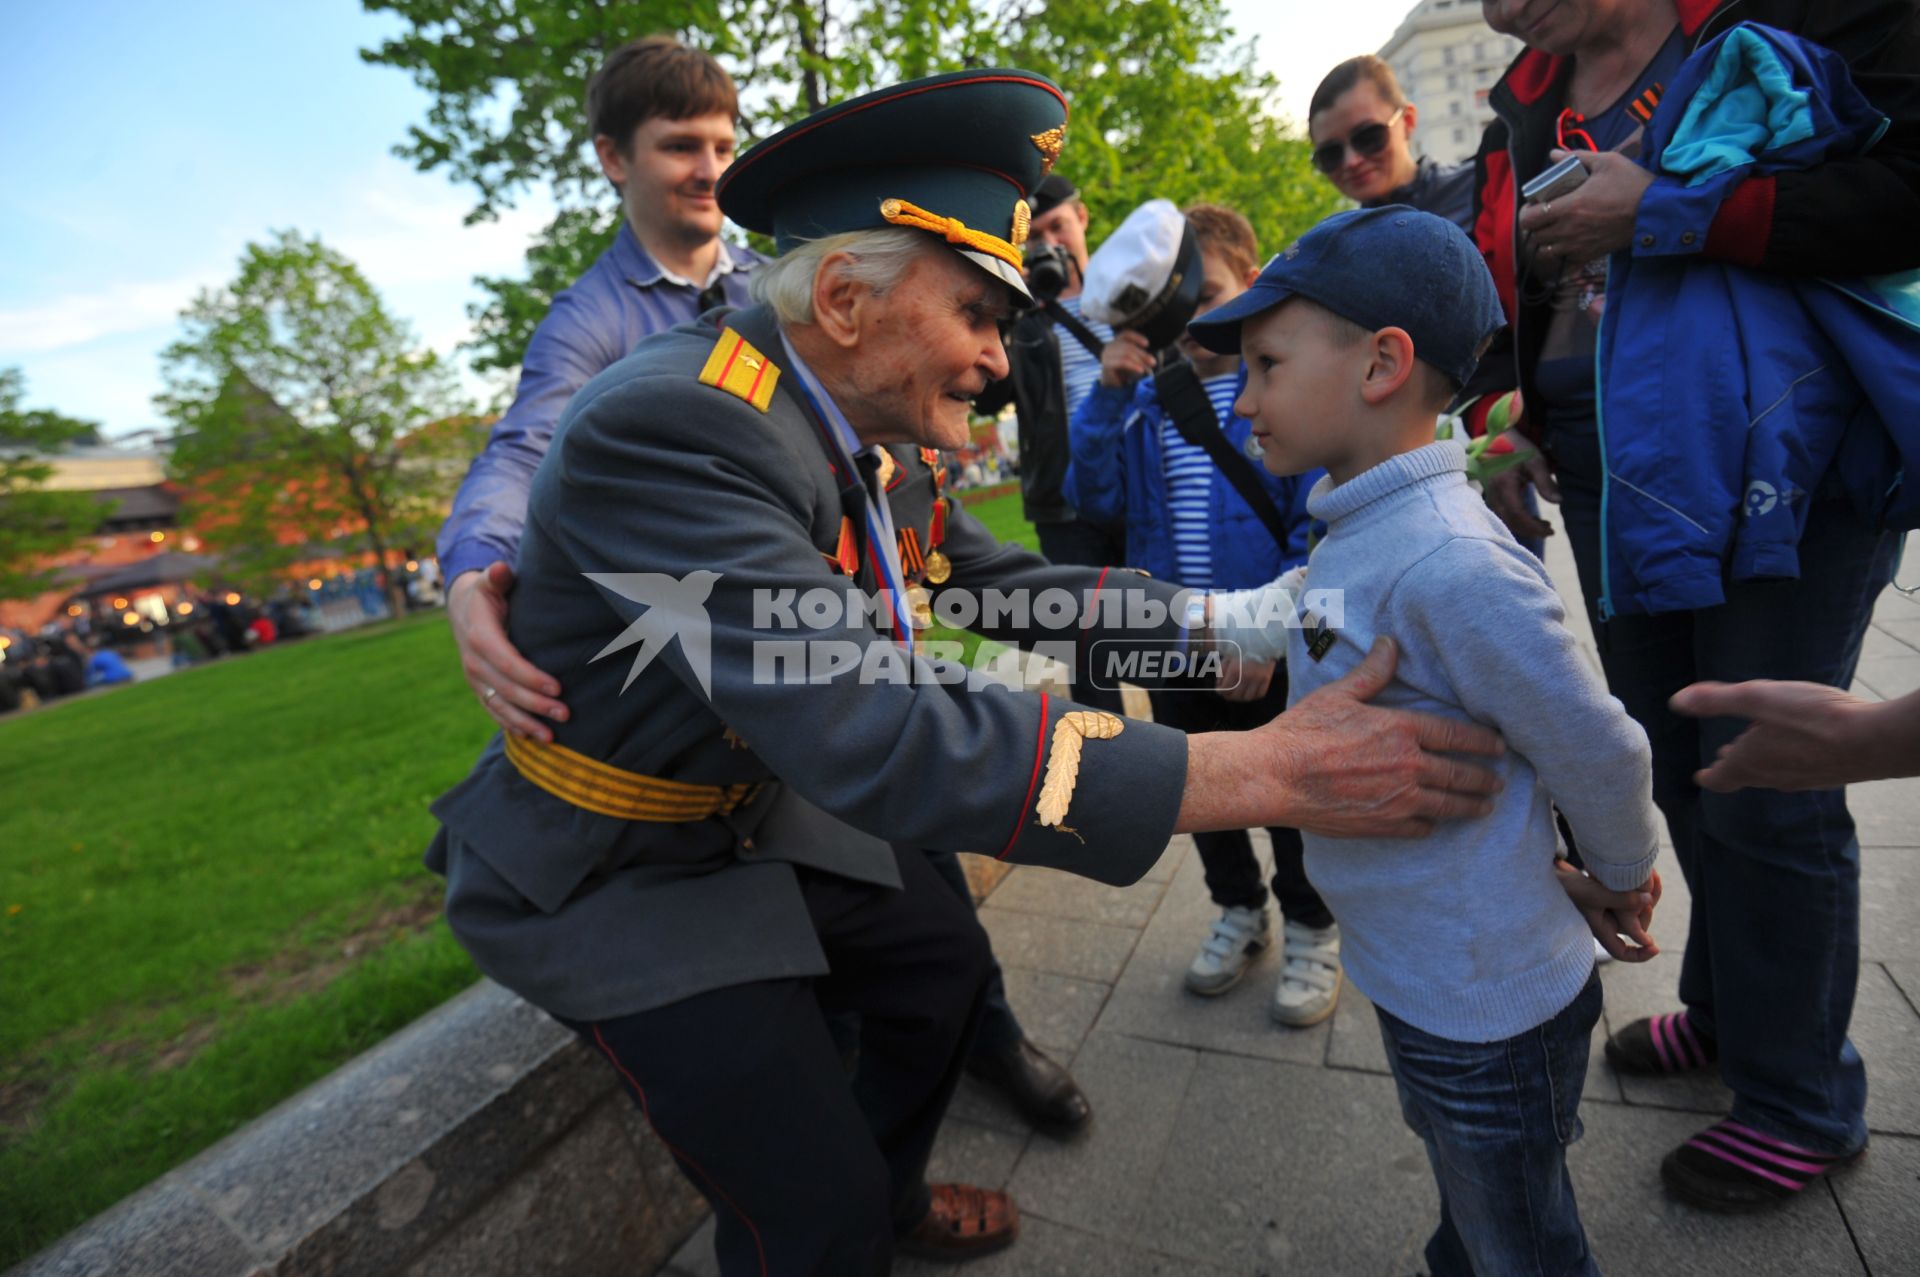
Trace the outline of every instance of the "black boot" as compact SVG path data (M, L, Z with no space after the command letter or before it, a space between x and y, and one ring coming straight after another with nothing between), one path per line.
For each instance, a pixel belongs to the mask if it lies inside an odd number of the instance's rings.
M968 1060L966 1071L1005 1097L1037 1130L1062 1136L1084 1127L1091 1117L1090 1104L1068 1071L1024 1038L1007 1050L990 1054L975 1051Z

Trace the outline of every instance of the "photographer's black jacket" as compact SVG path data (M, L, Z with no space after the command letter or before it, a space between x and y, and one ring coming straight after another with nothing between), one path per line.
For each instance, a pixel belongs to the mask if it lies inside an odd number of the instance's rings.
M1070 456L1069 425L1059 341L1074 339L1060 332L1046 312L1036 309L1023 315L1010 330L1005 343L1010 363L1009 376L989 385L975 401L975 411L992 416L1012 402L1018 415L1022 503L1026 518L1036 524L1070 522L1077 514L1062 492Z

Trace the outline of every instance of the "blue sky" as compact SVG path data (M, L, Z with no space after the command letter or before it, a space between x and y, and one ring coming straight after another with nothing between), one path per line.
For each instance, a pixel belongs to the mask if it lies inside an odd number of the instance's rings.
M496 223L462 227L470 192L394 158L390 149L425 112L427 100L400 71L363 65L356 53L399 27L389 15L367 15L354 0L176 0L167 4L101 0L21 1L0 23L0 228L0 365L24 368L30 404L100 421L112 435L160 423L149 402L160 385L158 351L177 334L177 315L198 290L230 279L244 244L285 226L318 235L355 260L425 342L447 354L469 332L464 306L476 298L472 275L518 273L526 241L550 214L544 200L528 202ZM1283 78L1282 105L1296 112L1326 66L1385 41L1411 0L1349 0L1331 22L1319 0L1231 0L1240 33L1260 36L1261 62Z

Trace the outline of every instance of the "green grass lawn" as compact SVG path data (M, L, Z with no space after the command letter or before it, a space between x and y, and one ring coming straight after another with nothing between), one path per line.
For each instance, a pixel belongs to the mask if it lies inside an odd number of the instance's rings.
M1024 517L1019 496L1016 492L964 507L966 511L979 519L998 538L1038 551L1038 540L1033 527Z
M418 859L434 828L427 803L462 777L493 729L461 678L444 618L437 614L262 651L0 721L0 1203L0 1268L7 1267L397 1030L473 981L475 972L438 917L439 884ZM999 536L1034 545L1016 494L969 508Z
M0 1269L29 1253L416 1018L473 980L475 972L437 917L438 883L418 861L433 828L427 802L462 776L492 729L460 677L443 616L434 615L272 649L0 721L0 1111Z

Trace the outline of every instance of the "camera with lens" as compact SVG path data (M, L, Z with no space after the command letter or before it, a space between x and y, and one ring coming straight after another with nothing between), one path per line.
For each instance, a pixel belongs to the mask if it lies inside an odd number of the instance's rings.
M1067 249L1063 245L1049 243L1029 248L1025 255L1028 288L1036 300L1044 302L1057 299L1067 286L1073 265Z

